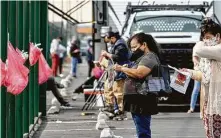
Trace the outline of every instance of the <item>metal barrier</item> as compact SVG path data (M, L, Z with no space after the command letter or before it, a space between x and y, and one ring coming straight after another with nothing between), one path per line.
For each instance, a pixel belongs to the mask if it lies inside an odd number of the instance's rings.
M5 62L7 55L7 41L10 41L14 47L17 47L21 50L29 51L29 42L41 43L41 48L43 48L43 53L47 60L49 59L48 34L48 1L0 1L1 13L1 59ZM40 115L45 116L46 114L46 84L38 86L38 63L31 67L27 61L25 64L30 70L29 79L29 83L25 90L19 95L15 96L7 92L4 86L1 87L0 98L0 138L15 138L30 137L29 135L32 130L37 122Z

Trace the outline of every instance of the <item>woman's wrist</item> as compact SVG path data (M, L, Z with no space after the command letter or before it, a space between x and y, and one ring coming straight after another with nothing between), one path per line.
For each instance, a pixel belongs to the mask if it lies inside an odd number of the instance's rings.
M121 72L124 72L126 68L127 67L123 67L122 65L121 70Z

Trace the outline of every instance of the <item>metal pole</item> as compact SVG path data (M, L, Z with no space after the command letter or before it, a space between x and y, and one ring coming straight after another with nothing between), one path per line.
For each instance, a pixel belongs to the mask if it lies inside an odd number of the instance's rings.
M34 67L31 67L30 65L29 71L30 69L29 78L29 125L34 123ZM30 5L29 12L30 13L29 16L29 29L30 27L29 34L29 42L33 42L34 40L34 1L29 1Z
M48 7L48 2L46 1L41 1L40 3L41 7L40 12L40 27L41 33L40 37L42 46L41 44L41 46L43 49L43 53L46 58L46 60L48 56L47 56L49 52L48 43L48 9L47 5ZM46 83L41 85L40 86L40 92L39 90L40 97L39 102L40 100L39 105L39 109L42 114L42 116L46 116L46 89L47 85Z
M7 93L7 99L8 109L7 107L8 112L7 117L8 117L7 122L7 138L15 138L15 96L10 93ZM9 23L8 21L9 27L9 40L14 47L16 44L16 23L15 25L16 19L16 1L9 1Z
M23 49L26 51L30 50L29 49L29 2L27 1L23 1ZM29 91L31 91L27 89L30 87L26 87L26 88L23 92L23 134L29 132ZM26 65L28 66L29 61L28 63L27 61ZM29 81L30 83L30 80Z
M0 2L1 12L1 30L1 37L0 41L1 47L1 58L3 62L5 61L7 57L6 58L7 48L7 23L8 17L7 19L8 11L8 1L2 1ZM6 110L6 88L2 86L0 89L0 120L0 138L6 138L6 112L8 109Z
M17 13L16 18L16 45L20 50L23 49L23 43L22 39L23 31L23 2L21 1L16 1L16 15ZM16 138L20 138L23 136L22 132L23 132L22 128L23 130L22 115L22 103L23 97L22 99L23 93L20 94L15 97L15 119L16 117L15 122L15 136Z
M40 43L40 13L39 15L40 11L40 1L33 1L34 3L34 19L31 20L34 20L34 42L36 43ZM38 75L38 61L34 66L34 117L38 117L39 107L39 92Z

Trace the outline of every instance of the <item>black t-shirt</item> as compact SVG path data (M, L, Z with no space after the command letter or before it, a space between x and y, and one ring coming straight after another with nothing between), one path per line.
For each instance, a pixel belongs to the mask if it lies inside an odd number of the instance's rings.
M72 44L71 48L70 49L70 54L73 58L74 57L78 58L80 55L80 50L76 44ZM79 50L79 52L74 52L75 50Z

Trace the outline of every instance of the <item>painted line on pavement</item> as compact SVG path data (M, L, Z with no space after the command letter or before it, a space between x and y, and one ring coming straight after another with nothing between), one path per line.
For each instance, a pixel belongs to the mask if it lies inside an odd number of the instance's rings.
M46 132L59 132L72 131L93 131L97 129L66 129L60 130L62 129L58 130L43 130ZM135 128L115 128L112 130L135 130Z
M74 123L72 124L85 123L94 123L98 122L94 120L92 121L93 120L89 121L61 121L57 120L59 121L51 121L46 123L51 124L70 124ZM105 121L108 122L110 121Z

